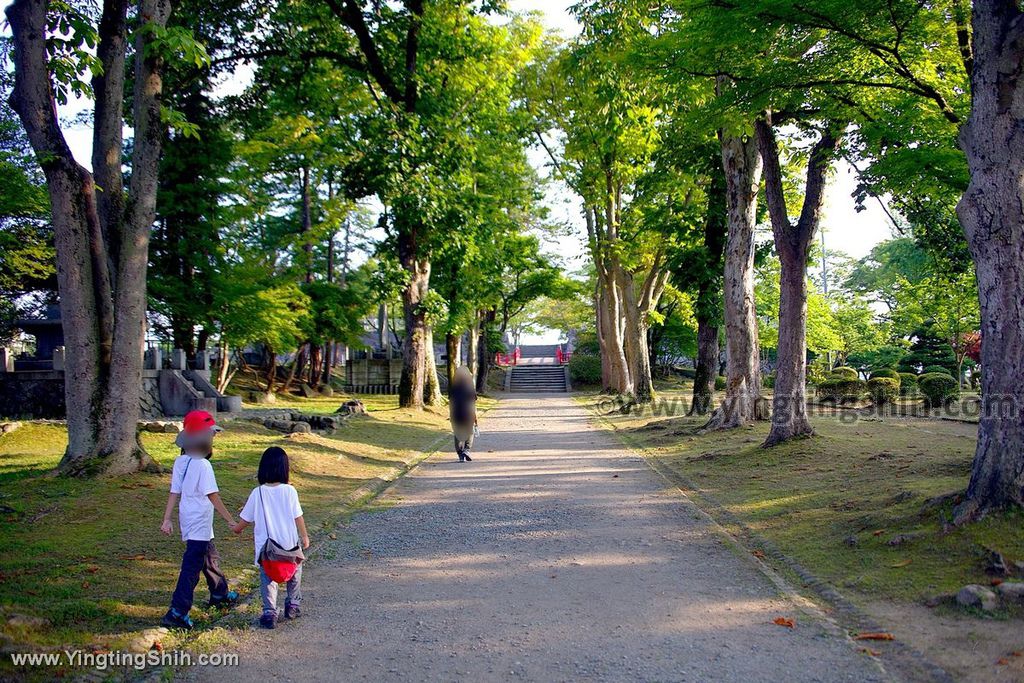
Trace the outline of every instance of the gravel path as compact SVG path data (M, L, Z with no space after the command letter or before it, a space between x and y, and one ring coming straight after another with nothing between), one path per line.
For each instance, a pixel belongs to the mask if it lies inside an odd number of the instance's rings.
M306 568L304 617L272 631L253 630L242 635L240 668L193 670L189 676L223 681L292 680L375 681L566 681L589 680L689 681L889 681L874 662L825 623L805 613L758 570L754 561L732 549L692 504L588 419L587 412L567 397L511 395L485 416L473 463L458 464L450 448L419 467L384 496L390 507L357 515L332 544ZM796 619L794 630L771 623L778 615Z

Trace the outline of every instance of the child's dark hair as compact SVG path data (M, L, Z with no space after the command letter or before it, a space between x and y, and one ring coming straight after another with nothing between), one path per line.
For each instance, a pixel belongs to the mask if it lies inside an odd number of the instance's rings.
M271 483L282 483L287 484L289 481L289 460L286 452L282 448L274 446L266 449L262 455L258 469L258 481L261 485Z

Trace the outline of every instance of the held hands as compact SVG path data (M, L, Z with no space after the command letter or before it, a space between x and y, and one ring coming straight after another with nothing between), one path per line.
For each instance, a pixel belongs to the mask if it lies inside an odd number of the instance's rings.
M171 520L167 519L164 519L160 529L162 533L166 535L170 535L173 530L173 526Z
M230 527L231 531L235 534L241 534L248 524L244 521L240 521Z

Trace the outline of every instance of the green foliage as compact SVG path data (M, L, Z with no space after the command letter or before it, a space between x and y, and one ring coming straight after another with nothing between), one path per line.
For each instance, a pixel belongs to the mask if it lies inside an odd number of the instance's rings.
M906 396L916 394L918 387L917 382L918 376L913 373L899 372L900 384L900 394Z
M817 385L817 395L819 400L831 402L848 403L855 402L861 399L865 392L865 383L860 380L833 376Z
M877 406L888 404L894 402L898 397L900 393L900 381L898 377L894 378L886 376L884 377L874 377L868 380L866 386L873 403Z
M584 385L599 385L602 381L602 371L601 360L599 356L586 353L581 353L577 351L571 357L569 363L569 369L571 381L575 384Z
M720 391L724 391L727 386L727 377L720 375L715 376L715 390Z
M856 369L844 366L838 366L833 368L830 374L835 378L849 380L854 380L858 379L859 375Z
M889 367L885 367L872 371L869 376L869 379L884 378L894 379L897 383L897 387L901 385L901 380L900 373Z
M936 374L934 373L945 374L950 376L954 376L954 373L948 368L943 366L937 365L930 365L932 366L927 366L922 370L922 374Z
M762 383L764 388L774 389L776 380L776 373L769 373L762 376Z
M926 367L937 366L947 369L956 367L956 357L949 343L935 332L935 325L927 320L923 325L914 331L914 339L908 352L900 362L898 368L903 371L919 371Z
M918 386L925 399L925 405L929 408L939 407L959 398L960 392L959 382L948 373L925 373L918 377Z

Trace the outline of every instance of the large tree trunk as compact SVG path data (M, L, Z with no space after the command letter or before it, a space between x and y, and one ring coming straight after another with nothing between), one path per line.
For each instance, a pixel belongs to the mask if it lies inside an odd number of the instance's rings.
M981 327L982 405L977 444L966 500L956 510L957 522L968 521L996 508L1024 505L1024 307L1024 188L1024 79L1020 70L1024 55L1024 17L1012 0L975 0L973 7L974 62L972 77L972 112L960 135L971 173L969 186L957 208L974 260L980 300Z
M476 388L478 393L482 394L486 393L489 372L491 365L491 354L488 344L487 334L488 328L494 321L496 317L496 313L493 309L485 312L481 321L480 328L477 359L478 365L476 379Z
M478 353L480 333L480 326L481 312L478 311L474 313L473 321L467 337L467 365L474 378L477 378L479 365Z
M448 332L445 339L447 360L446 370L446 374L449 390L454 383L456 371L460 364L461 344L461 335L452 332Z
M706 415L711 411L720 352L718 338L719 329L708 314L699 314L697 320L698 324L697 343L697 356L691 406L688 415Z
M789 219L777 142L769 118L755 123L758 142L764 164L766 198L773 229L776 250L781 263L779 330L777 353L777 371L773 399L772 426L764 446L769 447L796 437L814 434L806 410L806 384L807 268L810 246L817 231L824 199L826 175L839 142L840 125L828 122L828 127L813 148L808 162L804 199L799 219L794 223Z
M426 382L426 358L427 324L422 304L428 292L430 273L430 261L420 254L416 225L398 225L398 249L400 262L408 274L408 280L402 292L403 314L405 326L405 335L403 343L403 365L399 388L399 403L401 407L422 409Z
M767 402L762 398L759 359L759 346L754 295L754 239L756 219L756 199L763 165L755 140L731 135L721 134L722 161L726 179L728 228L724 269L724 309L727 355L727 383L725 399L706 424L707 429L736 428L767 417Z
M146 299L146 274L149 234L155 215L158 164L163 131L160 120L161 60L155 54L136 61L133 120L135 132L130 185L125 199L121 182L122 125L127 3L123 0L108 0L103 6L97 51L104 72L93 80L97 98L94 120L93 159L104 185L98 193L92 175L75 162L57 120L46 46L46 15L49 3L44 0L17 0L6 9L14 37L15 86L11 99L48 181L66 348L65 394L68 422L68 446L59 469L72 474L119 474L155 466L137 439ZM139 0L139 14L156 27L165 25L171 6L161 0ZM146 54L153 32L137 31L136 54Z
M442 398L436 364L435 358L433 338L433 327L428 325L426 329L425 344L425 371L424 404L431 406L437 406L442 404Z
M722 304L722 260L727 232L727 191L724 173L715 173L709 186L702 249L703 253L695 311L698 327L696 369L690 415L705 415L711 412L716 378L718 374L720 359L719 332Z

